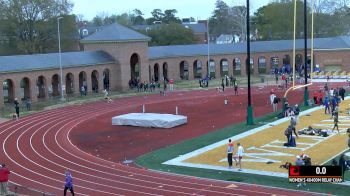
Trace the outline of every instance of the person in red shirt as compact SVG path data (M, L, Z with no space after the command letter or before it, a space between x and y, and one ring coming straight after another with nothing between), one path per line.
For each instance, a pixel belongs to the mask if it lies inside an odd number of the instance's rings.
M6 195L8 194L7 185L8 181L8 177L10 173L11 172L7 169L5 164L2 164L2 167L0 169L0 178L1 190L0 194L2 195Z
M171 79L169 81L170 86L170 90L173 91L174 81L175 80Z

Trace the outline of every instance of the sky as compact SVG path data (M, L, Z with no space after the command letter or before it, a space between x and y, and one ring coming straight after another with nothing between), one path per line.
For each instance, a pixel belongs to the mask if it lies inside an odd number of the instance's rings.
M144 13L144 18L148 18L151 17L151 11L158 8L163 11L169 9L175 9L179 12L176 15L177 17L182 18L194 17L196 20L201 19L205 19L211 16L214 9L216 0L88 0L70 0L74 3L73 12L74 14L79 15L77 14L83 15L83 19L87 20L91 20L94 16L99 15L102 13L107 13L108 15L125 13L131 13L136 8L140 10ZM260 7L267 4L271 0L250 0L250 5L252 12L256 11ZM245 5L246 0L224 0L224 2L230 6L237 5Z

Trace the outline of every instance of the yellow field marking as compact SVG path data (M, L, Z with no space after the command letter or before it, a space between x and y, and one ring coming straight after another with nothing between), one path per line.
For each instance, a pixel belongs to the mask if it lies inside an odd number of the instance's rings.
M238 141L234 140L235 150L237 150L236 142L240 142L245 149L245 154L242 165L244 169L259 170L271 172L287 173L288 170L278 167L286 162L290 162L295 163L295 155L306 154L312 158L312 164L321 164L328 160L332 157L347 149L346 143L347 135L342 133L338 134L333 134L327 137L307 136L302 136L296 140L297 144L297 148L287 148L283 147L283 143L287 141L284 131L291 122L287 121L277 125L269 127L264 130L242 138ZM226 144L209 150L203 153L198 154L182 161L183 163L207 165L212 166L221 166L227 168L226 153ZM333 125L333 121L329 114L324 114L324 108L313 112L306 116L300 116L299 121L296 127L297 131L310 125L315 128L332 129ZM340 106L339 119L339 128L343 130L343 133L350 125L350 117L344 109L348 107L350 100L341 102ZM269 164L265 163L271 159L273 163Z

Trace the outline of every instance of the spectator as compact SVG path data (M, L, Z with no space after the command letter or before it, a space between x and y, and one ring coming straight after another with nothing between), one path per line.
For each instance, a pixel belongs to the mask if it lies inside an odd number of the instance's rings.
M18 120L19 118L19 103L17 98L15 98L14 105L17 118Z
M296 122L297 124L299 122L299 118L300 108L299 109L298 104L295 104L295 106L293 110L295 116Z
M347 144L350 150L350 135L349 133L348 138L349 136Z
M299 155L296 156L297 160L296 158L295 165L298 166L304 166L305 164L305 163ZM306 186L306 184L304 183L298 183L297 187Z
M31 102L30 98L26 98L25 104L28 112L29 111L31 110Z
M333 132L336 126L338 132L339 134L338 121L339 123L338 119L338 115L334 115L333 119L334 117L334 125L332 130Z
M331 113L330 108L329 104L330 106L330 104L328 96L326 96L324 100L324 104L323 102L325 109L325 114L326 114L328 110L329 115Z
M173 91L174 89L174 79L170 79L169 81L170 91Z
M345 94L345 90L342 86L339 91L339 95L341 96L342 100L344 100Z
M227 148L227 158L229 166L229 170L230 169L232 168L233 154L234 147L232 141L231 143L231 139L229 139L229 142Z
M271 92L270 98L270 102L273 108L273 112L276 112L277 110L277 105L278 101L277 100L277 96L273 93L275 92Z
M8 193L8 187L7 189L8 184L6 183L8 183L8 179L10 172L6 167L6 165L4 164L2 164L0 170L0 175L1 191L1 195L7 195Z
M85 88L82 84L81 89L80 93L82 95L80 96L86 95L85 92Z
M73 185L72 176L70 172L68 171L70 170L66 170L65 175L65 179L64 192L64 196L66 196L67 190L71 190L70 191L73 196L76 194L74 194Z
M234 88L235 96L238 96L238 85L236 80L234 83Z
M235 156L232 158L235 160L236 164L236 166L239 165L239 170L237 171L242 171L241 164L241 163L243 156L244 152L244 148L239 144L241 143L237 143L237 148L238 146L237 152ZM238 158L238 163L237 161Z
M342 167L342 173L344 176L344 172L347 170L347 164L345 158L345 156L346 155L342 154L339 159L339 161L338 165Z
M222 90L224 93L225 89L224 78L222 78L221 87L222 85Z

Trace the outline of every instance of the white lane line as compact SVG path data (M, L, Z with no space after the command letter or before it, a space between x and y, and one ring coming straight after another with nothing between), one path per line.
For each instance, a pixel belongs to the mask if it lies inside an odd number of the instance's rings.
M16 132L21 128L23 128L25 125L22 126L16 129L6 137L5 141L4 139L3 148L4 152L9 159L17 165L22 168L23 168L28 171L38 175L49 179L55 181L62 183L64 183L60 180L58 180L47 176L40 173L34 171L30 169L23 166L11 158L8 154L6 150L5 145L9 137ZM115 195L120 195L118 194L111 193L104 191L96 190L91 188L77 185L74 186L79 187L80 187L84 189L93 190L98 192L110 194ZM45 122L51 120L49 116L47 119L48 120L42 121ZM53 114L53 117L56 117L57 115L57 113ZM33 121L28 124L34 124L35 121ZM31 180L31 181L36 182L38 181ZM29 128L36 126L34 125Z
M207 186L206 185L195 183L185 182L171 179L171 180L168 179L170 178L166 178L154 177L153 176L150 178L161 180L171 181L174 182L179 183L183 183L193 185ZM57 144L58 145L59 145L62 150L69 154L70 154L75 157L83 160L96 165L102 166L105 167L102 165L96 164L95 162L91 162L87 160L81 158L81 157L73 155L69 152L67 151L58 144L57 139L55 139ZM80 122L79 122L71 128L69 130L68 134L66 134L67 140L76 148L70 141L68 137L69 134L73 127L74 128L78 124L82 122L81 120ZM262 194L268 194L270 193L266 193L257 191L244 190L244 191L257 193ZM140 174L140 172L138 173L134 173L136 174L145 177L149 177L151 176L147 176ZM89 119L94 117L95 116L91 116L90 118L85 119L85 121ZM60 132L57 132L55 138L57 138L57 134ZM89 154L88 155L93 157L94 159L95 157ZM169 184L168 186L175 186L170 184ZM223 188L221 187L217 186L219 187L217 188ZM86 154L88 153L83 152ZM101 159L104 161L106 160ZM112 169L114 169L113 167ZM123 172L122 170L121 172ZM223 194L222 192L221 194Z
M66 125L72 122L72 120L69 116L75 116L79 113L71 113L68 117L66 116L63 117L50 122L57 122L48 129L47 131L49 131L54 128L60 124L64 124ZM53 164L63 168L68 168L63 166L53 162L53 161L47 159L40 155L35 149L32 144L32 138L34 134L46 126L48 124L45 124L38 129L33 133L32 134L30 138L30 143L32 150L42 158L47 161L48 161ZM107 187L113 189L125 190L133 192L140 193L140 192L135 191L127 189L120 188L116 186L111 186L102 184L95 181L90 181L79 178L76 177L75 179L94 184ZM117 181L110 179L105 178L90 174L78 171L78 170L71 169L72 171L94 177L95 178L99 178L107 181L111 181L123 184L125 184L125 182ZM58 172L36 163L25 156L20 150L19 146L18 145L18 149L21 153L23 157L24 157L31 162L52 172L62 175L62 173ZM154 195L156 194L150 194L141 192L143 194ZM144 187L142 188L147 188L152 189L151 187ZM17 140L17 144L20 144L19 140ZM24 133L22 133L19 139L21 138ZM79 118L84 118L84 116L83 116ZM93 189L97 191L99 190L95 189ZM88 114L90 113L86 113L84 114ZM131 185L133 184L129 184L127 185ZM64 119L66 120L61 120ZM104 173L107 174L109 173Z

